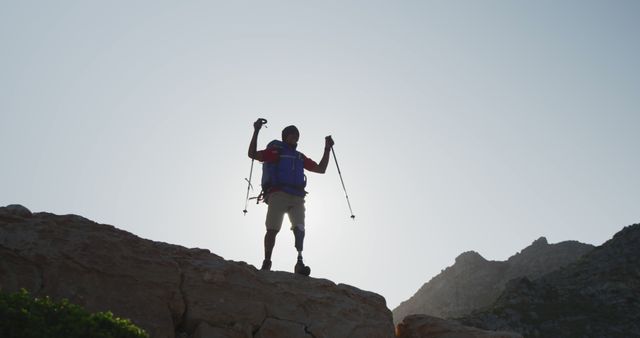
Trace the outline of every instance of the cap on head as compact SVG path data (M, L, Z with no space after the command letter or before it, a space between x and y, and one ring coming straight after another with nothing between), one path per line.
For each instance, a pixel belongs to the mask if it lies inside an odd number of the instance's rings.
M288 135L294 134L299 135L299 131L298 130L294 125L289 125L291 126L288 126L282 130L282 140L285 141Z

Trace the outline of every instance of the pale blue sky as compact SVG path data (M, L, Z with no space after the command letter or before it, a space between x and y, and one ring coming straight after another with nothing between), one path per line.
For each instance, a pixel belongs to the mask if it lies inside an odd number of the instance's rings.
M0 172L0 205L20 203L35 211L79 214L96 221L114 225L145 238L210 250L228 259L260 265L266 206L250 205L248 216L242 216L250 160L245 156L255 118L264 117L270 122L259 138L260 147L280 135L281 128L294 123L301 130L300 150L319 162L325 136L331 133L357 221L351 220L333 161L327 175L308 174L306 262L312 267L312 275L383 294L392 309L466 250L476 250L488 259L504 260L542 235L554 242L573 239L599 245L626 225L640 221L639 135L640 117L640 1L351 1L317 2L285 1L104 1L4 1L0 3L0 142L4 159ZM280 233L274 253L274 269L291 271L296 260L291 232ZM253 181L258 186L260 167L256 165Z

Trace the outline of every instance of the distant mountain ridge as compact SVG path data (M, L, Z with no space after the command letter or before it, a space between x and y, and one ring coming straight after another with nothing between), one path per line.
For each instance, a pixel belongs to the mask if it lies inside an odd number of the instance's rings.
M533 281L528 278L515 279L508 284L505 291L490 309L476 312L461 320L467 325L489 329L514 330L528 337L640 337L640 223L625 227L611 239L588 253L571 265L547 274Z
M475 251L464 252L456 258L454 265L447 268L420 288L416 294L393 310L394 323L399 323L406 315L417 314L424 314L444 318L451 318L464 316L476 310L490 306L500 295L509 281L515 278L524 277L534 279L570 264L588 252L594 249L593 245L581 243L576 241L566 241L550 245L545 237L540 237L529 246L505 261L488 261Z

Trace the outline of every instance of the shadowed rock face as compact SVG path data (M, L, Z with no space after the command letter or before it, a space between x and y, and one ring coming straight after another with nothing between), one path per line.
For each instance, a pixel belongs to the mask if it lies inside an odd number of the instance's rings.
M32 213L20 206L0 207L0 288L5 292L13 292L24 287L37 296L48 295L55 299L66 298L93 311L111 311L118 316L129 318L155 337L394 337L394 329L390 312L386 307L384 298L376 294L327 280L304 277L284 272L262 272L245 263L228 261L206 250L188 248L143 239L112 226L99 224L75 215L60 216L47 213Z
M521 334L503 331L488 331L462 325L454 321L425 315L411 315L404 318L402 322L397 327L397 338L522 338Z
M640 224L634 224L625 228L608 241L585 255L573 264L533 280L526 278L515 279L508 284L505 291L491 309L477 312L462 319L466 324L494 330L499 329L513 330L531 337L640 337Z
M544 274L568 265L594 248L592 245L585 244L574 241L568 241L550 245L545 238L541 237L519 253L511 257L506 261L488 261L475 251L466 252L457 257L454 265L446 269L440 274L421 287L416 294L393 310L394 322L398 323L406 316L412 314L424 314L446 318L454 318L468 314L475 310L490 306L502 292L509 280L520 277L537 278Z

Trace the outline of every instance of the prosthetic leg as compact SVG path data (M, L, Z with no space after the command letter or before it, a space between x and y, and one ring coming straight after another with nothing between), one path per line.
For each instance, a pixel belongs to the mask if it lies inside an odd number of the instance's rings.
M304 265L302 255L304 239L305 234L304 225L296 225L293 229L295 240L295 247L298 252L297 264L295 266L294 271L296 274L300 274L306 276L310 276L310 267Z

